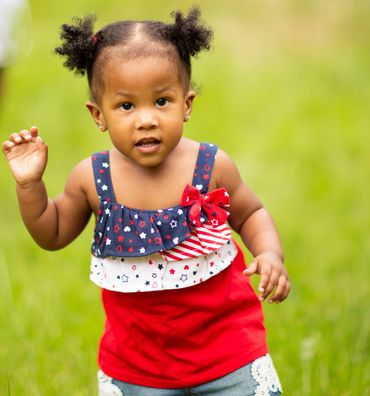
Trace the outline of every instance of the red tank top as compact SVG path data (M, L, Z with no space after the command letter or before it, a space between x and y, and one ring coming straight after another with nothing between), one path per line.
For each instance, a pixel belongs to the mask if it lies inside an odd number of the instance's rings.
M198 285L181 289L136 293L122 293L102 289L102 297L106 315L105 330L101 340L99 354L99 367L108 375L119 380L144 386L163 388L181 388L195 386L228 374L267 353L266 337L261 306L248 278L241 274L246 264L241 250L238 246L238 253L231 265L217 275Z

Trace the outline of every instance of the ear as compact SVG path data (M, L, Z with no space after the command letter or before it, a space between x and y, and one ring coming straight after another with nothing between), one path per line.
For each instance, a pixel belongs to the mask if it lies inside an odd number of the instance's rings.
M107 128L103 114L99 106L94 102L88 101L87 103L86 101L86 106L90 113L94 121L103 132L107 130Z
M185 97L184 114L184 119L185 123L190 117L192 111L192 107L194 99L196 95L196 92L193 90L189 90L186 95Z

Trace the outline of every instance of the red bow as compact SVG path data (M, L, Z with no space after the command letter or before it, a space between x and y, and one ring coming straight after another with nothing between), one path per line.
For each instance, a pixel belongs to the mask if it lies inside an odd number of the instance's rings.
M225 223L229 214L224 208L229 206L229 196L224 187L212 191L206 195L202 195L197 188L188 184L185 188L182 196L181 205L184 206L190 206L188 217L191 223L197 227L201 226L206 220L201 221L201 214L202 208L208 217L208 220L214 227Z

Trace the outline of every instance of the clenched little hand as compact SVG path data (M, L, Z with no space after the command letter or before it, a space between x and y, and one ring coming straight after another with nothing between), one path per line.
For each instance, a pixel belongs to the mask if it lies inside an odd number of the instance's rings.
M249 276L256 274L261 274L261 279L258 287L259 293L259 300L264 301L270 294L269 303L278 303L283 301L288 296L290 289L290 284L287 271L280 258L274 252L265 252L255 257L253 261L243 273L244 275Z

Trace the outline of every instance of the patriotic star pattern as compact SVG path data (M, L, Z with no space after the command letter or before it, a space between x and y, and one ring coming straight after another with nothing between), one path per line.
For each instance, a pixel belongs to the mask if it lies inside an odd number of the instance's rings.
M219 248L231 239L231 231L225 223L228 215L229 196L223 188L207 193L217 149L216 145L201 142L193 177L192 184L185 187L183 196L180 205L170 208L154 210L141 210L127 207L116 202L110 172L109 151L93 154L92 160L96 189L100 199L100 203L91 251L94 256L99 258L110 257L144 257L158 252L167 261L175 261L207 254Z
M218 274L230 265L238 252L232 240L228 242L218 249L209 254L193 258L189 258L185 259L180 262L168 262L158 253L142 257L115 257L99 258L92 256L90 271L90 278L93 283L105 289L125 293L135 292L158 291L172 289L180 289L197 285L205 281Z

